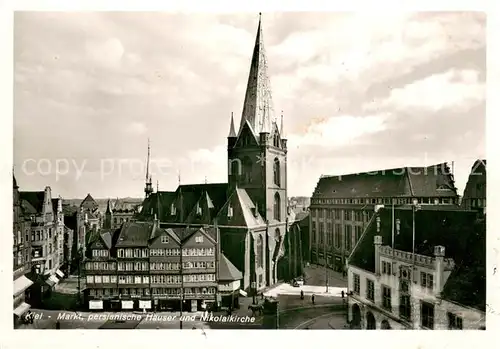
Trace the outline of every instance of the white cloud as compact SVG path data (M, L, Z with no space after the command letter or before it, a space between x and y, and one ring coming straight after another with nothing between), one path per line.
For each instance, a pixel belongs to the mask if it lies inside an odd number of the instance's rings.
M138 135L142 135L146 133L148 129L147 128L145 124L140 122L133 122L127 126L126 131L131 134Z
M400 88L392 90L389 97L382 101L375 101L366 109L371 110L381 108L394 108L403 110L409 108L426 109L432 111L447 109L467 110L485 101L485 83L479 80L479 72L472 70L464 70L458 71L453 69L444 73L432 75L426 78Z
M308 126L304 134L293 134L288 137L289 141L289 148L295 148L304 145L314 146L331 147L348 144L360 139L364 135L372 134L382 131L386 128L385 121L389 115L375 115L373 116L360 117L348 116L343 116L331 117L325 120L319 120L319 122L314 122Z
M102 41L95 40L91 41L87 41L85 46L88 57L97 63L107 68L113 68L117 66L121 61L124 54L125 50L122 43L119 39L115 38L109 38L108 40Z

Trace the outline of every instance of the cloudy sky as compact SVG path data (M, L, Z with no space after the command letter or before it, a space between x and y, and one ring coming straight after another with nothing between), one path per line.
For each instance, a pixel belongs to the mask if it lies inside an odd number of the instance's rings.
M151 141L153 182L159 181L160 190L176 190L179 174L183 183L226 182L226 140L232 111L238 128L258 21L258 14L223 14L109 13L16 13L14 20L14 157L16 177L22 190L37 190L50 185L57 196L82 197L90 191L94 197L142 196L148 136ZM486 16L480 13L449 13L376 14L347 13L263 13L263 32L276 112L283 110L286 135L289 140L288 171L289 194L310 196L320 175L334 175L410 165L419 166L453 160L457 187L462 192L474 160L485 156Z

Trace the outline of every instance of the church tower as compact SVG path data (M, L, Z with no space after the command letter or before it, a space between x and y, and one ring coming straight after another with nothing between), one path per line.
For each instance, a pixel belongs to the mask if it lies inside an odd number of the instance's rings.
M246 190L252 199L257 205L260 213L267 222L285 222L286 218L287 194L287 169L286 165L287 153L287 145L274 113L271 89L263 39L261 19L259 14L259 23L251 63L243 109L238 133L235 133L234 120L232 115L228 143L228 181L230 189L237 186ZM283 126L283 120L281 115L281 129Z
M105 213L105 217L103 227L105 229L111 229L113 224L113 212L111 208L111 204L109 199L108 199L106 212Z
M145 197L146 199L150 196L153 191L152 182L152 178L149 172L150 156L150 143L148 138L148 150L147 157L146 170L145 187L144 192L145 190Z

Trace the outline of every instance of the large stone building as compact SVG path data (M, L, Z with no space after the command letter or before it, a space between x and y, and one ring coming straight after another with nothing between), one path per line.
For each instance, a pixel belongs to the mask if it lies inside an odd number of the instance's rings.
M287 142L283 133L283 117L279 126L274 114L260 19L253 53L240 126L236 129L231 115L230 131L227 140L228 162L228 183L181 185L175 191L151 193L151 178L146 175L146 197L139 219L151 219L156 214L160 220L162 227L177 227L213 225L216 221L220 229L222 251L237 268L243 272L242 288L257 290L276 283L278 279L289 278L290 269L282 258L286 253L286 236L291 224L288 216L287 199Z
M14 285L13 290L13 302L14 324L18 323L23 315L28 311L31 306L29 303L29 289L33 282L29 277L31 261L31 235L30 222L25 219L24 213L22 208L18 185L14 176L13 181L13 281Z
M338 271L345 271L345 259L349 256L367 225L377 205L390 205L401 206L410 205L415 197L420 204L426 206L437 206L441 208L458 207L458 197L453 175L446 163L425 167L408 167L355 174L332 176L321 176L311 199L310 214L310 225L311 229L310 240L310 259L312 263L325 265Z
M217 237L216 230L210 227L188 228L160 228L159 220L152 222L125 222L118 230L95 232L90 240L85 261L86 288L85 295L89 309L96 310L177 310L182 309L186 311L195 311L204 309L207 304L216 301L217 288L221 292L222 300L230 298L236 306L241 274L217 249Z
M109 199L104 216L103 225L104 229L118 229L122 224L126 222L133 221L138 212L138 204L135 202L128 202L124 200L117 199L113 202Z
M487 194L486 189L486 160L477 160L473 165L465 188L461 204L463 208L471 210L477 210L481 212L486 213L486 198Z
M486 223L484 217L478 216L476 212L457 209L435 209L435 207L413 206L398 209L381 208L370 222L356 247L349 258L348 266L349 320L353 328L374 329L485 329L486 290Z

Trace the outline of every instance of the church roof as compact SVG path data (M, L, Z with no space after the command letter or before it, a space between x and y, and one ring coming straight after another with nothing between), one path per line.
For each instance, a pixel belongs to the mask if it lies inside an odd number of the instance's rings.
M421 209L415 213L415 253L420 255L433 256L434 247L439 245L445 247L445 258L453 258L456 267L448 279L443 291L443 297L463 304L484 310L486 293L485 272L485 265L486 247L485 238L486 230L484 221L477 220L477 212L461 210L428 210L423 204ZM392 211L388 208L381 208L371 219L349 259L349 264L371 272L375 271L374 235L382 235L382 245L392 245ZM413 234L412 229L413 221L411 208L395 208L394 213L395 219L400 219L400 233L394 235L394 248L401 251L412 252ZM376 216L380 217L380 232L377 233Z
M264 225L266 224L259 212L255 212L256 206L252 201L246 190L241 188L235 188L226 202L217 215L217 220L220 225L225 225L246 227L250 228Z
M259 16L259 21L255 43L251 63L242 114L239 133L241 133L246 120L257 136L261 132L270 132L271 127L271 123L274 119L274 114L271 90L270 80L268 75L267 62L263 40L261 20Z
M463 199L476 198L486 198L486 160L477 160L472 167L464 192Z
M450 172L446 163L442 163L426 167L407 167L374 171L355 174L332 176L322 176L318 182L313 194L313 198L356 198L381 197L457 197L453 176Z
M224 254L221 254L221 257L219 263L219 275L218 273L219 280L224 281L232 281L241 280L243 277L242 273L234 266Z
M90 193L88 193L84 200L81 202L80 207L84 209L89 209L87 210L93 211L98 208L98 204L97 203L93 198Z
M121 227L116 245L118 247L147 246L151 235L154 228L153 222L125 222Z
M19 193L20 195L21 205L23 209L27 213L34 214L38 213L42 213L45 196L45 191L20 191Z

